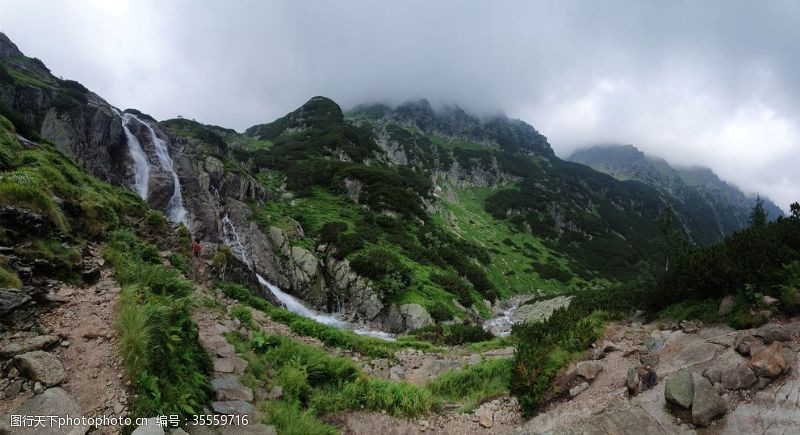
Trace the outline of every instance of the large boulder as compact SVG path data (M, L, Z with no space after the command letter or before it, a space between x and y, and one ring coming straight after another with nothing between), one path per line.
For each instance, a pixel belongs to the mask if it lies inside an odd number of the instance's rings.
M724 401L714 389L711 383L705 377L694 374L694 398L691 409L692 413L692 423L701 427L708 427L712 420L720 416L724 415L727 410Z
M61 388L50 388L41 393L30 398L8 414L0 417L0 434L39 434L46 435L53 434L84 435L90 427L78 425L68 426L59 428L50 426L47 419L45 427L29 427L25 428L17 427L10 427L10 415L77 417L82 415L81 409L76 400Z
M592 361L582 361L576 364L576 373L580 376L586 379L590 380L595 378L603 369L602 364Z
M404 316L407 330L414 330L433 325L435 322L425 308L418 304L404 304L400 306L400 313Z
M692 406L694 395L694 382L692 374L689 369L684 368L676 372L667 378L665 384L665 398L668 402L688 410Z
M734 340L734 347L736 351L743 355L749 355L763 347L763 342L761 339L746 331L742 331L737 334Z
M46 386L51 386L59 384L65 377L65 370L59 359L50 353L39 350L19 355L15 357L14 363L21 373L25 374L30 379L41 383Z
M765 344L769 345L776 341L781 342L787 342L792 340L794 332L793 328L791 326L771 324L767 324L757 329L753 330L752 335L762 338ZM751 351L751 355L755 353Z
M749 366L757 376L771 378L779 375L786 371L788 365L783 352L782 344L779 342L773 342L771 345L763 349L751 357Z

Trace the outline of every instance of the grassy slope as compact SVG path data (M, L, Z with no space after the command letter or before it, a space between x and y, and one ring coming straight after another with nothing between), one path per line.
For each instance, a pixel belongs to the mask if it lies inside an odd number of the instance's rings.
M506 221L497 220L485 212L484 201L494 190L487 188L458 188L441 182L444 189L454 196L453 200L443 199L440 209L433 218L457 234L485 248L491 253L492 261L487 267L487 273L502 295L507 297L511 294L538 291L545 293L555 293L563 291L570 285L582 282L574 276L568 282L562 282L556 279L543 279L535 270L543 264L557 264L558 269L570 274L568 263L557 253L550 250L536 236L516 230Z

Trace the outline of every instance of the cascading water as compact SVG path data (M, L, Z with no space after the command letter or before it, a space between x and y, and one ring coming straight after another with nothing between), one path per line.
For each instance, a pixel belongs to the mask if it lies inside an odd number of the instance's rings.
M223 217L222 222L224 243L231 247L235 254L239 255L245 264L249 264L244 247L233 224L226 213Z
M145 153L138 139L133 135L128 126L129 123L134 116L127 113L124 114L116 113L122 117L122 125L126 136L128 148L134 163L134 188L141 198L146 201L148 197L148 191L150 167Z
M256 275L261 285L266 288L284 305L287 310L326 325L342 329L352 330L356 334L374 337L389 341L394 341L394 335L383 331L378 331L366 328L347 322L341 320L334 314L320 313L312 309L307 307L298 299L284 292L279 288L273 284L265 280L261 275Z
M170 156L167 144L165 141L158 137L154 130L150 125L139 120L148 130L156 152L161 168L170 173L173 179L173 193L168 204L168 214L171 220L176 223L180 222L188 226L188 213L184 206L179 178L173 167L173 161Z

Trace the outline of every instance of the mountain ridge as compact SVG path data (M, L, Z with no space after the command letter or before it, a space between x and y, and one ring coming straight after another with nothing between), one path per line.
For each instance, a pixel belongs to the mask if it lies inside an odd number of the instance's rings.
M632 145L600 145L575 151L568 159L584 164L622 180L638 180L670 194L677 202L687 206L694 200L694 206L710 210L720 238L739 230L747 226L749 213L755 204L756 197L749 197L733 184L723 181L709 168L700 166L682 167L673 167L663 159L646 155ZM761 197L769 217L772 220L784 215L783 211L766 197Z

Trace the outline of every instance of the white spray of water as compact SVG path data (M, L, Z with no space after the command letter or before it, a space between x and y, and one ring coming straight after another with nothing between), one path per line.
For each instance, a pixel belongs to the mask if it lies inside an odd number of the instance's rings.
M170 199L167 208L167 213L170 219L176 223L182 223L188 226L188 213L184 206L179 178L174 169L173 161L170 155L166 141L158 137L155 131L150 125L131 115L146 127L149 133L155 149L161 168L171 174L173 181L173 194Z
M289 311L323 324L341 329L351 330L355 333L361 335L369 336L389 341L394 341L394 336L388 332L374 330L359 326L339 319L335 314L319 313L312 309L307 307L297 298L284 292L279 288L273 284L267 281L262 276L257 275L260 284L269 290L285 307Z
M126 137L129 151L134 163L134 188L141 198L146 201L148 197L148 191L150 167L145 153L138 139L133 135L128 126L129 122L134 118L133 115L126 113L124 114L116 113L122 117L122 124Z
M244 247L233 224L229 218L227 212L222 219L224 243L231 247L234 252L239 255L245 264L249 264Z

